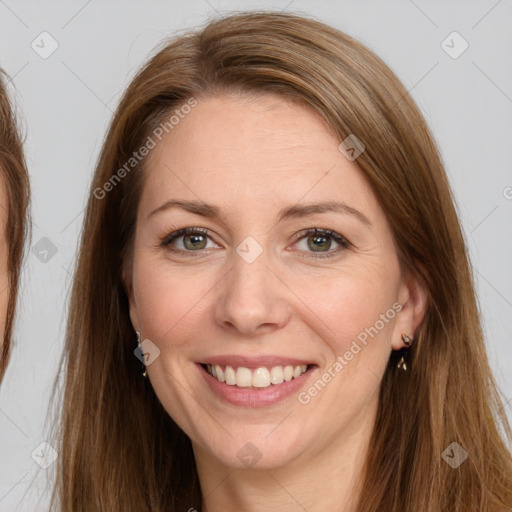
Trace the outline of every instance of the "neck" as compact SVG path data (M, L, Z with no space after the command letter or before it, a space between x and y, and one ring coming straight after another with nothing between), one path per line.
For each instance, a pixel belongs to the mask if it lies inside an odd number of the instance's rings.
M357 497L361 489L361 480L363 465L366 457L374 419L374 414L365 414L364 422L350 428L325 443L322 451L310 456L300 456L282 467L263 469L243 469L227 467L217 459L212 458L202 449L194 445L194 449L203 498L203 512L227 512L243 510L247 512L271 512L275 510L282 512L295 512L300 509L310 512L333 510L348 512L355 512Z

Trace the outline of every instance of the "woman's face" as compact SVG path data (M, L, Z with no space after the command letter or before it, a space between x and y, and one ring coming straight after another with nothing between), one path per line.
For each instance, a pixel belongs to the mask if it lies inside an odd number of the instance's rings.
M402 348L401 333L412 334L420 319L421 299L412 279L403 280L392 237L383 212L357 166L338 149L339 143L318 115L271 94L256 98L214 97L201 100L150 153L137 219L133 265L125 274L130 290L130 315L134 328L141 332L150 381L162 405L191 439L197 459L232 467L274 467L307 462L342 443L357 443L361 436L368 439L378 400L379 385L392 349ZM212 364L218 377L207 373ZM187 227L192 233L175 233Z

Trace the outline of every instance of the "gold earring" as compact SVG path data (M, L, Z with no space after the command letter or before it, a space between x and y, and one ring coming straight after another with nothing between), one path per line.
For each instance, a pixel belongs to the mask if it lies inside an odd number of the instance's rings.
M403 349L401 357L397 365L397 368L403 370L403 371L407 371L407 363L406 361L408 353L408 349L412 344L413 339L407 335L406 334L402 334L401 336L402 340L407 347L407 349Z
M402 369L403 371L407 371L407 365L404 356L402 355L397 365L398 370L399 369Z

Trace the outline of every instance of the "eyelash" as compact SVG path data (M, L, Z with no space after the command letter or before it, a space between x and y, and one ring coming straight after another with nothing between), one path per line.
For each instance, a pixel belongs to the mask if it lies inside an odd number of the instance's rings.
M309 254L311 254L314 259L323 259L335 257L337 255L347 249L351 246L350 242L343 236L329 229L320 229L316 227L304 230L295 235L294 244L305 238L307 238L312 235L315 236L322 236L330 238L336 242L340 246L336 249L323 252L305 251Z
M313 258L317 259L330 258L349 248L351 244L346 238L331 230L325 229L319 229L315 227L299 232L295 237L295 243L311 235L331 237L340 247L332 251L315 253L314 251L306 251L313 255ZM178 238L186 235L195 234L200 234L211 238L208 230L201 228L182 228L166 236L161 240L160 245L175 253L183 253L188 257L195 257L200 256L205 249L194 251L190 251L172 248L171 243ZM197 255L193 253L198 253Z

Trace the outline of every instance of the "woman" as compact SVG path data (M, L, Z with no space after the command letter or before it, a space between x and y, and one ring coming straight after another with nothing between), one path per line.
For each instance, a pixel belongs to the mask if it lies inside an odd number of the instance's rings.
M171 41L146 64L127 89L110 126L92 184L73 289L65 352L66 376L56 503L65 511L90 510L281 510L406 511L503 511L512 508L512 462L498 423L510 438L510 429L487 361L468 260L448 181L431 135L417 107L388 67L363 45L324 24L289 14L246 13L211 22L203 29Z
M3 379L10 354L12 332L15 315L17 294L19 286L24 243L26 235L29 198L29 180L14 111L10 103L3 77L0 69L0 202L1 206L0 215L0 331L2 335L0 355L0 383Z

